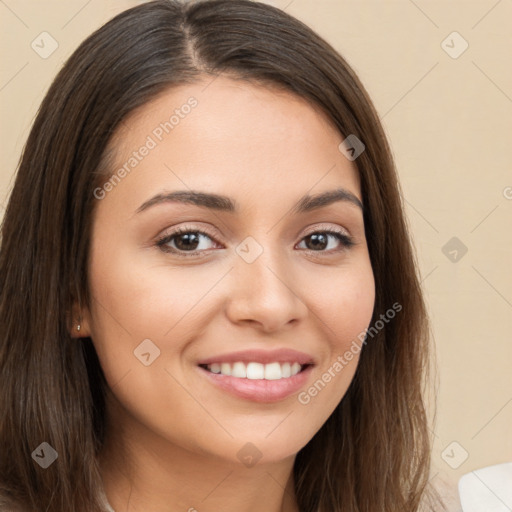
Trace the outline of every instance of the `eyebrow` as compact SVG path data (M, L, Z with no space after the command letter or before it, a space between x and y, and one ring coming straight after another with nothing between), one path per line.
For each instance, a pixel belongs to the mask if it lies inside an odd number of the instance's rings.
M239 213L239 208L237 202L227 196L195 191L177 191L158 194L142 204L136 211L137 214L142 212L156 205L168 203L176 203L190 204L215 210L231 213ZM328 191L315 195L304 195L294 206L293 213L297 214L304 213L330 205L337 202L347 202L356 206L364 211L363 205L359 199L351 192L343 188L338 188L333 190Z

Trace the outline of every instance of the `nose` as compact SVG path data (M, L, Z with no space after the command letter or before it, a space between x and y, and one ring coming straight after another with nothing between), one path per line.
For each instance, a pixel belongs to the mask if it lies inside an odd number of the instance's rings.
M236 257L235 268L231 274L232 283L226 313L231 322L238 324L252 324L267 333L280 330L305 318L308 312L304 297L307 290L296 285L299 281L292 275L292 269L281 253L276 249L271 252L265 247L262 254L254 261L250 263L241 258Z

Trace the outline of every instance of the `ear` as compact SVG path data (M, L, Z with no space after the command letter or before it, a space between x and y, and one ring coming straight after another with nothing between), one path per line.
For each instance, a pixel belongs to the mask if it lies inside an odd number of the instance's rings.
M75 302L72 307L72 311L68 315L68 332L72 338L79 338L90 337L90 316L88 311L85 307L80 308L77 302ZM80 326L80 329L77 327Z

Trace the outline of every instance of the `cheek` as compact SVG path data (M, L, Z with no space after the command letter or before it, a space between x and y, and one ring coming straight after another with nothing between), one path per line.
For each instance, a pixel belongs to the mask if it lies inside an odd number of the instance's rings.
M336 304L333 296L331 313L334 320L333 330L340 335L332 341L333 352L329 369L330 374L343 373L343 378L338 380L345 382L341 386L343 395L350 383L356 370L365 335L366 331L370 324L374 309L375 297L375 284L370 262L366 261L360 267L358 272L354 272L347 276L342 284L342 291Z
M324 276L317 276L314 294L310 295L309 307L314 310L314 317L322 330L326 342L322 356L322 363L318 369L314 382L298 396L298 401L319 419L315 428L320 428L322 420L331 414L345 394L354 376L358 363L366 330L369 326L373 313L375 297L375 286L373 273L369 259L361 259L359 264L336 269L336 271Z
M339 341L337 344L340 351L346 349L347 344L351 344L353 340L357 339L364 333L370 322L373 313L375 297L375 287L372 273L366 271L359 274L355 274L351 276L342 284L343 288L337 300L333 297L331 303L332 304L330 313L335 322L334 330L340 333Z
M204 425L204 411L181 384L185 379L180 370L180 362L184 348L193 332L193 326L197 324L199 308L195 308L207 291L215 285L222 273L196 267L184 272L162 266L148 265L147 260L135 254L120 253L107 255L106 251L92 252L90 282L93 297L92 318L92 338L107 382L115 397L129 416L137 419L140 425L147 425L155 432L173 439L192 450L203 430L192 428L198 417ZM196 439L190 440L190 429L195 431Z
M140 367L141 361L137 359L138 352L146 353L145 347L159 356L154 365L167 367L178 362L184 348L194 329L208 313L205 309L208 300L203 300L208 291L213 289L225 272L223 268L213 268L206 264L179 268L175 266L154 263L155 259L148 257L148 252L154 250L117 250L117 246L108 246L108 237L103 237L105 244L99 242L92 252L90 266L90 285L92 296L92 337L106 376L109 372L114 382L131 369Z
M141 337L160 336L171 328L197 298L199 292L193 284L198 282L188 279L186 273L164 266L160 263L156 266L151 256L153 248L137 249L124 247L113 243L109 248L109 236L105 233L92 252L90 266L90 285L93 296L96 300L94 323L97 334L104 335L107 330L129 334L134 342Z
M373 273L369 259L361 258L356 264L344 267L342 266L331 272L315 276L315 286L307 288L312 291L309 297L310 308L314 310L315 316L324 328L324 332L334 356L344 352L349 345L363 333L368 326L373 313L375 298L375 286Z

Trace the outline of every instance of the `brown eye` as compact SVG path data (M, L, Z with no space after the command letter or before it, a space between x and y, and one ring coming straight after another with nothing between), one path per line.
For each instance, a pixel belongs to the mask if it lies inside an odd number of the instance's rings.
M208 234L202 231L185 228L180 228L158 240L156 245L163 251L185 256L191 255L195 255L199 252L209 250L208 243L203 240L212 240L213 238Z
M180 250L196 250L200 242L200 237L197 232L190 232L172 236L172 239L175 239L175 246Z
M327 252L335 251L350 247L354 244L351 238L344 233L335 231L318 231L313 233L312 233L303 238L306 244L306 248L314 252ZM327 251L326 250L329 246L329 238L337 240L342 247L341 248L332 247ZM336 241L330 244L332 245L336 246Z

